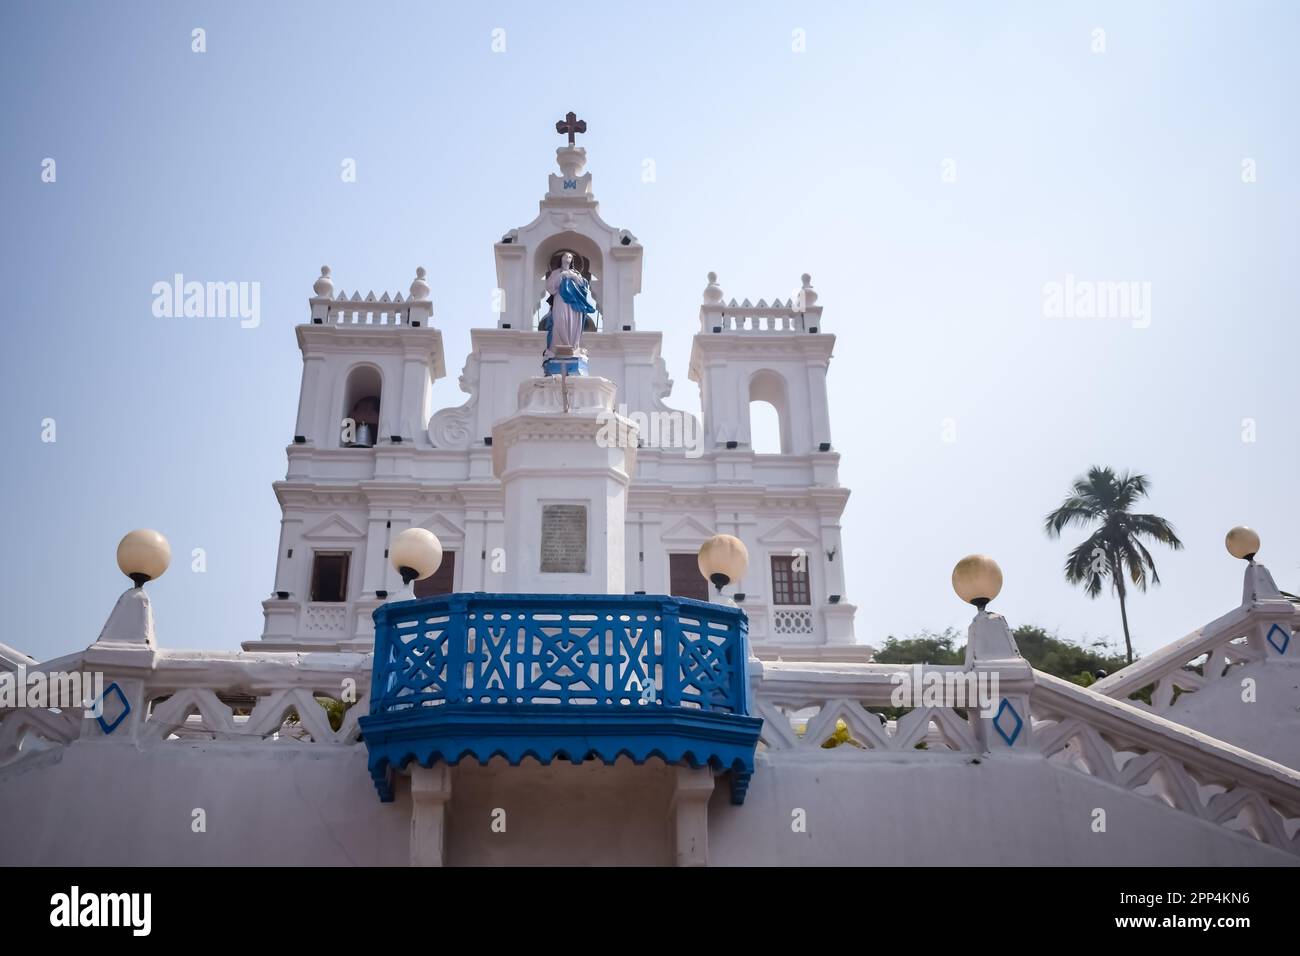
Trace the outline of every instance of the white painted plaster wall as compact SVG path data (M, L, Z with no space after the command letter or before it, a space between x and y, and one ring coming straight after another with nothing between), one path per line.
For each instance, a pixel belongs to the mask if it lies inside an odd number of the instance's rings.
M1243 665L1231 672L1231 677L1211 683L1195 692L1182 694L1161 716L1295 769L1300 769L1300 684L1300 661L1269 659ZM1251 679L1255 681L1254 702L1243 701L1243 680Z
M1165 806L1030 756L968 757L949 755L868 758L832 750L811 760L761 758L744 807L731 806L725 779L718 780L709 809L710 865L1296 865L1300 859ZM174 742L148 752L106 742L79 742L0 773L0 865L407 865L411 805L404 780L393 804L380 804L366 771L364 747L290 747ZM673 858L669 811L672 775L662 764L506 766L499 760L486 767L466 765L453 770L447 851L450 865L667 865ZM191 810L207 809L207 834L191 833ZM1092 810L1107 810L1107 833L1091 832ZM490 826L494 808L506 809L506 833L494 833ZM793 809L807 811L807 833L791 832Z

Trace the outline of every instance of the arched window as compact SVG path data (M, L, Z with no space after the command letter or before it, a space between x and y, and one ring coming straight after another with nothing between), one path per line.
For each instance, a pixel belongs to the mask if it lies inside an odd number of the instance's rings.
M786 387L783 377L770 370L762 370L751 377L749 389L750 441L751 449L758 454L778 453L788 454L792 448Z
M372 448L377 440L380 419L382 381L378 369L369 365L360 365L350 371L346 384L340 426L340 446L345 447Z

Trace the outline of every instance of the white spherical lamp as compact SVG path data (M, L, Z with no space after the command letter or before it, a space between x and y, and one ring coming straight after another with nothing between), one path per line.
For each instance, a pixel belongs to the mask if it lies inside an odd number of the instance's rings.
M130 532L121 539L117 548L116 556L119 569L132 580L136 587L142 587L147 581L160 577L168 568L171 555L169 543L161 533L150 529L138 529Z
M1261 542L1258 533L1246 526L1238 526L1231 529L1227 534L1225 540L1225 545L1229 553L1234 557L1252 562L1260 547Z
M746 547L737 537L725 534L717 534L705 541L698 553L698 566L701 573L706 579L713 583L719 592L728 584L740 579L747 569L749 559Z
M965 557L956 564L952 573L952 586L960 598L982 610L1000 593L1003 581L1001 569L991 557L976 554Z
M443 551L440 541L433 533L423 528L409 528L398 534L393 541L389 551L391 564L400 574L404 583L409 585L412 581L425 579L436 572L441 563Z

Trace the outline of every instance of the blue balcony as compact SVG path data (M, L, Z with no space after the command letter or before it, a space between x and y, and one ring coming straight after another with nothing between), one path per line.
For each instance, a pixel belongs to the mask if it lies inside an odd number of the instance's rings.
M746 615L738 608L667 596L488 594L480 591L385 604L374 611L376 637L370 713L360 719L372 777L382 800L393 800L393 775L414 760L427 768L439 760L452 765L468 757L484 764L497 755L516 766L528 755L545 765L562 758L576 763L595 758L608 764L625 755L639 765L654 756L670 764L708 765L730 773L732 803L742 804L752 772L762 720L748 714Z

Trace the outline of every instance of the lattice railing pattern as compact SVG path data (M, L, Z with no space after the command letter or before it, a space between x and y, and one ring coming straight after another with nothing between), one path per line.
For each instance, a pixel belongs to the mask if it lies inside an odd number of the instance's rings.
M1236 672L1245 665L1265 659L1271 654L1264 635L1285 633L1287 641L1295 624L1285 616L1278 621L1276 613L1265 614L1250 606L1242 606L1182 638L1095 683L1092 687L1097 692L1158 714L1165 713L1184 694L1198 691L1223 680L1235 679ZM1132 694L1151 687L1150 704ZM1287 631L1270 631L1273 626Z
M346 606L337 604L321 604L319 605L308 605L304 610L304 630L315 635L321 635L342 634L346 632L348 613Z
M808 635L814 633L814 622L812 609L804 608L798 609L776 609L772 611L773 633L777 635Z
M447 703L625 707L650 705L677 706L727 713L743 713L745 660L743 615L737 609L674 598L469 594L386 605L376 612L375 714Z
M358 718L368 711L368 698L362 698L348 708L337 731L331 727L325 710L312 691L299 687L274 690L256 698L251 707L235 705L212 689L186 688L152 704L136 737L143 743L182 740L212 740L249 742L354 743L359 740Z
M911 665L875 664L844 664L822 665L781 662L765 663L763 677L753 690L755 715L764 719L760 745L769 752L810 752L830 748L840 749L842 758L849 759L854 752L862 756L884 752L897 754L925 751L975 754L983 751L967 710L944 706L894 707L895 677L914 675ZM933 671L959 673L963 669L946 665Z
M84 709L78 708L61 710L41 708L24 708L20 709L0 709L0 768L52 747L64 746L81 736Z
M1170 807L1295 854L1300 854L1300 774L1230 747L1174 724L1110 701L1097 702L1094 693L1036 671L1031 716L1033 746L1052 763L1161 802Z
M1031 747L1054 765L1104 782L1287 851L1300 855L1300 773L1074 684L1034 670L1031 681L1002 680L1002 692L1029 695ZM986 751L973 723L975 712L944 707L917 707L907 711L889 710L894 677L910 665L768 663L754 690L753 712L764 720L759 746L772 759L800 759L831 747L837 760L934 759L917 754L981 755ZM925 668L944 673L952 667Z
M351 653L211 653L171 650L144 650L153 669L144 671L136 665L121 671L84 662L78 655L42 666L60 670L99 671L103 675L110 731L102 731L82 707L61 710L45 708L0 709L0 768L14 765L41 752L83 739L133 740L138 746L165 746L179 742L206 740L249 744L354 745L360 741L358 719L369 711L370 655ZM330 700L340 727L335 731L324 703ZM125 709L115 706L118 699L129 702Z
M784 701L759 694L755 702L755 715L763 718L764 725L760 740L765 751L813 752L833 746L854 748L859 751L900 753L918 750L963 753L979 753L983 750L968 720L952 708L917 707L891 719L882 709L852 698L836 697L814 700Z

